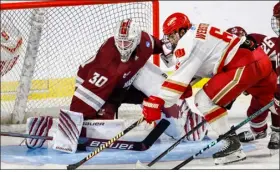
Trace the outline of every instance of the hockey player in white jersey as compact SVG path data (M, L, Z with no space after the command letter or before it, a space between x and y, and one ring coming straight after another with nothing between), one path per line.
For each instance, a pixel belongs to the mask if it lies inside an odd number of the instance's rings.
M260 102L264 106L268 104L273 98L274 90L269 86L275 85L276 79L275 73L273 72L271 63L268 57L261 48L256 46L253 42L247 41L245 37L240 38L211 25L203 23L196 25L191 23L186 15L179 13L174 13L167 18L163 25L163 32L176 49L174 51L174 56L177 60L177 70L165 80L159 94L151 96L143 101L143 114L148 121L158 120L161 116L160 109L172 106L179 98L186 98L184 95L192 78L196 76L211 78L195 96L195 104L212 128L219 135L225 134L230 129L226 107L230 102L241 94L245 90ZM213 155L216 164L223 164L243 160L246 156L242 150L240 142L236 134L232 132L224 141L224 147L219 151ZM259 88L265 87L269 88L266 93L258 92Z

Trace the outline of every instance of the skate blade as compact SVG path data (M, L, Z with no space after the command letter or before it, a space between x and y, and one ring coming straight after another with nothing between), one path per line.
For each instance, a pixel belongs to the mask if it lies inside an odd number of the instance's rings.
M147 166L143 164L138 160L136 164L135 169L152 169L152 168Z
M215 163L215 165L224 165L236 162L241 161L246 159L246 155L245 154L242 150L238 150L238 151L225 157L218 158L214 159Z
M269 149L270 151L270 156L275 156L273 155L279 154L280 149L279 151L279 149Z

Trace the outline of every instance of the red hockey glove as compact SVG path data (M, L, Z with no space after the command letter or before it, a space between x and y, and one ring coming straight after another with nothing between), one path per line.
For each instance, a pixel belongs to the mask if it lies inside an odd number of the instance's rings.
M144 116L145 117L147 122L150 123L161 118L161 108L162 108L164 104L164 100L158 97L152 96L148 97L150 98L145 98L143 102L143 110L142 112Z
M188 85L188 86L185 91L181 96L180 99L184 99L188 98L192 96L192 89L191 85Z

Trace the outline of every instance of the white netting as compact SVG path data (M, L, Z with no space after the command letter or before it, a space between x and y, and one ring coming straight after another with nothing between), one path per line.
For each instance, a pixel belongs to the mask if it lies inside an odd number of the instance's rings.
M75 77L77 70L80 64L94 55L105 39L112 35L114 27L117 21L126 18L131 17L140 23L141 29L151 33L153 28L152 21L153 11L152 2L137 2L133 3L109 4L95 5L43 8L47 11L44 16L46 21L43 25L39 48L36 59L36 63L30 91L28 97L27 106L25 110L27 114L25 118L36 114L43 115L57 115L60 108L66 108L69 106L74 89ZM23 40L23 49L18 60L11 70L1 77L1 123L6 123L6 118L10 119L10 115L14 108L16 98L16 94L21 74L26 72L22 68L24 63L24 59L26 52L26 48L30 37L31 19L34 14L34 9L25 9L21 10L7 10L1 11L1 22L8 23L13 23L19 30L22 34ZM137 107L129 105L121 108L122 113L135 113L141 109ZM29 40L31 43L33 40Z

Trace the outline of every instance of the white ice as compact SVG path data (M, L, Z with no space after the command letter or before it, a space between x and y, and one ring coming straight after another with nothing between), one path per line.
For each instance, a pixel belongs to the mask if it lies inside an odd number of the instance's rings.
M257 145L257 150L252 151L247 153L247 159L243 161L227 165L219 166L214 165L212 158L200 159L195 159L181 169L264 169L262 170L271 169L280 169L279 160L279 152L275 155L271 156L270 151L266 148L269 140L270 136L269 134L268 137L264 139L252 142ZM243 96L239 97L233 106L231 111L229 111L230 124L232 125L237 124L246 118L246 111L250 101L250 96ZM19 161L17 164L11 164L5 163L1 161L1 169L66 169L65 165L46 164L42 166L21 165ZM116 165L83 165L78 169L134 169L136 164L118 164ZM182 161L173 161L171 162L159 162L152 166L153 169L170 169L178 164ZM19 138L14 138L2 136L1 139L1 145L18 145L23 140ZM249 128L248 124L238 131L239 132ZM209 135L214 136L213 131L210 131ZM137 120L138 115L133 117ZM192 103L192 98L188 101ZM94 162L94 157L90 160ZM269 126L270 124L270 116L269 118ZM1 127L2 132L4 128ZM269 131L270 134L270 128Z

